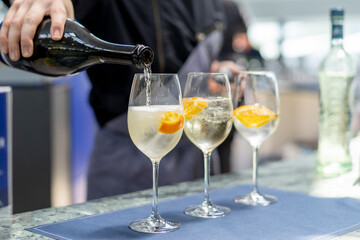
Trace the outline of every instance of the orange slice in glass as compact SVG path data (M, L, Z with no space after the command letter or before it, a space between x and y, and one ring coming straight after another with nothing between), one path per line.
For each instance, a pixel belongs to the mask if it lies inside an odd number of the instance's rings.
M276 114L269 109L265 107L257 105L246 105L236 108L233 112L235 117L243 124L247 127L250 128L257 128L266 124L275 119L277 118Z
M184 115L186 120L190 120L194 115L198 114L204 109L207 107L207 103L206 99L199 97L194 97L192 98L184 98L182 102L183 103L184 111Z
M168 112L163 113L161 117L160 122L158 129L159 132L166 134L172 134L176 132L182 128L184 124L184 116L176 112L172 111L168 111Z

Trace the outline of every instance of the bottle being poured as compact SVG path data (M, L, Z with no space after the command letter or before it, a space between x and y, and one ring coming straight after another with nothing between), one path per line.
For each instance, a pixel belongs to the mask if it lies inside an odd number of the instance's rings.
M151 63L153 62L154 54L151 48L140 44L136 45L116 44L104 41L91 34L86 28L77 22L70 19L66 20L63 37L58 41L53 40L50 33L51 19L46 17L39 26L34 37L34 48L33 55L28 58L22 57L16 61L12 61L7 54L1 54L0 60L5 64L12 67L28 71L47 76L57 77L75 74L89 67L99 64L107 64L105 63L128 65L143 69L150 69Z

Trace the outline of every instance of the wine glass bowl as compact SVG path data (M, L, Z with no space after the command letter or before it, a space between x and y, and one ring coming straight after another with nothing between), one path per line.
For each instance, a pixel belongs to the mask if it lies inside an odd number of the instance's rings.
M184 130L190 141L202 151L204 155L204 185L205 183L204 193L205 197L203 203L197 206L189 207L185 209L185 214L197 217L210 218L222 217L229 213L230 209L226 207L217 206L212 203L210 199L209 189L210 183L210 164L211 154L214 149L224 141L230 132L232 125L232 112L233 108L232 103L230 85L226 75L219 73L189 73L185 87L183 103L184 108L185 124Z
M238 203L255 206L259 205L264 206L274 203L277 201L276 197L261 194L258 189L257 179L258 175L258 150L263 141L276 130L279 120L279 99L278 88L276 78L272 72L262 71L243 71L238 76L235 83L233 96L234 100L234 106L235 110L233 111L234 125L239 134L249 142L253 150L253 190L248 194L236 197L234 201Z
M183 109L181 102L181 91L177 74L135 74L130 95L128 113L128 127L130 136L135 146L151 160L153 167L153 200L152 213L148 218L130 223L130 228L135 231L147 233L163 233L173 231L180 228L180 224L176 222L168 220L164 220L159 214L158 209L158 184L159 164L161 159L177 145L182 135L184 122Z

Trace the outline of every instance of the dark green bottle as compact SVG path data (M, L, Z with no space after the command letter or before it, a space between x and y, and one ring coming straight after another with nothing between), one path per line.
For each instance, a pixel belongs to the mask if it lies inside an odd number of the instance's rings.
M99 64L115 64L130 65L139 68L150 68L154 55L151 48L143 45L129 45L109 43L98 38L93 35L82 25L75 21L68 19L66 21L63 38L58 41L53 41L50 34L51 18L47 18L42 21L38 28L34 38L34 51L32 56L28 58L21 57L18 61L12 61L7 54L1 54L1 61L9 66L43 75L56 77L70 75L77 73L89 67Z

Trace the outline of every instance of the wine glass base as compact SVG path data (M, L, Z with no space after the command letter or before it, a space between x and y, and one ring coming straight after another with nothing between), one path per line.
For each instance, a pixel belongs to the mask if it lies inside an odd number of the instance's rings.
M200 205L186 208L184 212L186 213L184 214L190 215L195 217L208 218L213 218L222 217L230 213L231 210L229 208L220 206L213 205L210 201L210 203L206 203L206 202Z
M267 195L263 195L256 191L252 191L252 192L246 195L236 197L234 200L235 203L240 203L245 205L258 206L267 206L269 205L277 202L277 198L273 196Z
M166 220L160 217L159 219L155 219L150 216L149 218L132 222L129 227L133 230L138 232L147 233L165 233L175 231L179 229L180 227L180 223L174 221Z

